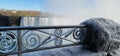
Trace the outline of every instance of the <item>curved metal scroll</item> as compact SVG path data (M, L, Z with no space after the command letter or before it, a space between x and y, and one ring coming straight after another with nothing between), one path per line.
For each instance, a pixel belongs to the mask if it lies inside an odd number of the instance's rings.
M63 40L59 37L61 37L63 32L62 29L56 29L54 32L56 38L54 42L55 45L58 46L62 45Z
M5 53L7 53L12 51L16 48L17 44L17 38L15 34L11 32L0 32L0 52Z
M24 47L28 49L32 49L37 48L40 44L40 36L38 34L41 32L37 31L28 31L23 35L22 39L22 43Z
M76 29L73 33L73 35L74 39L79 40L80 34L81 29L80 31L80 29Z
M79 42L83 42L85 37L86 37L86 29L82 29L78 28L73 32L73 38L77 40Z

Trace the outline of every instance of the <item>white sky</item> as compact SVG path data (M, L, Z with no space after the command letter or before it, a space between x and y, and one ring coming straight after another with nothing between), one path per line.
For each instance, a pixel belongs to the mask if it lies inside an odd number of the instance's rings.
M95 17L99 17L108 18L113 20L119 22L120 18L119 20L120 16L120 0L45 0L47 1L47 5L45 6L49 9L47 10L55 13L64 15L68 17L77 18L82 19L80 20L84 20Z

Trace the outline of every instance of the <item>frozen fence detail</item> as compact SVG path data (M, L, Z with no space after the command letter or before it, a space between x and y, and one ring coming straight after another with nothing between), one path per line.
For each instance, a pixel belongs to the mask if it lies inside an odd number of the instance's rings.
M1 44L0 45L0 53L3 55L7 55L18 54L23 53L36 51L41 50L43 50L55 48L68 46L79 45L79 41L81 40L78 39L78 35L80 31L77 29L86 28L86 26L84 25L73 25L69 26L65 25L67 26L44 26L38 27L28 26L30 27L25 26L21 27L22 26L8 27L10 26L4 27L6 26L0 27L1 34L0 35L0 43L3 43ZM13 30L18 30L14 32ZM10 31L13 31L11 34ZM22 32L23 31L25 32ZM52 32L49 32L50 31Z

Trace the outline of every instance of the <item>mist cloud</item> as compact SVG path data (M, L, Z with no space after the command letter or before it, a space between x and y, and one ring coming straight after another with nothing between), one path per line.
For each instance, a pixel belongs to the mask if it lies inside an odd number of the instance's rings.
M120 0L46 0L47 2L47 6L46 6L48 10L49 11L50 11L54 13L64 15L68 17L74 18L78 18L82 20L91 18L96 17L101 17L113 19L114 21L118 21L120 17L120 10L119 12L120 8L120 5L119 7L120 3L119 4Z

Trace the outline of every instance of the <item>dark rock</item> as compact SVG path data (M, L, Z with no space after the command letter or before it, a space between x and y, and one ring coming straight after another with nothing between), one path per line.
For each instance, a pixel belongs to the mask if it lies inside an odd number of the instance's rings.
M20 26L21 17L17 16L9 16L9 26Z
M8 16L0 15L0 26L20 26L20 23L21 17L17 16Z
M9 24L8 25L9 21L9 17L1 15L0 16L0 26L8 26Z
M83 39L84 47L86 47L90 50L98 52L101 51L112 52L110 51L117 50L119 48L120 42L120 25L109 19L99 18L92 18L88 20L82 23L82 24L87 26L87 28L85 29L83 29L82 28L81 33L84 32L82 33L86 32L85 37L84 38L80 37Z

